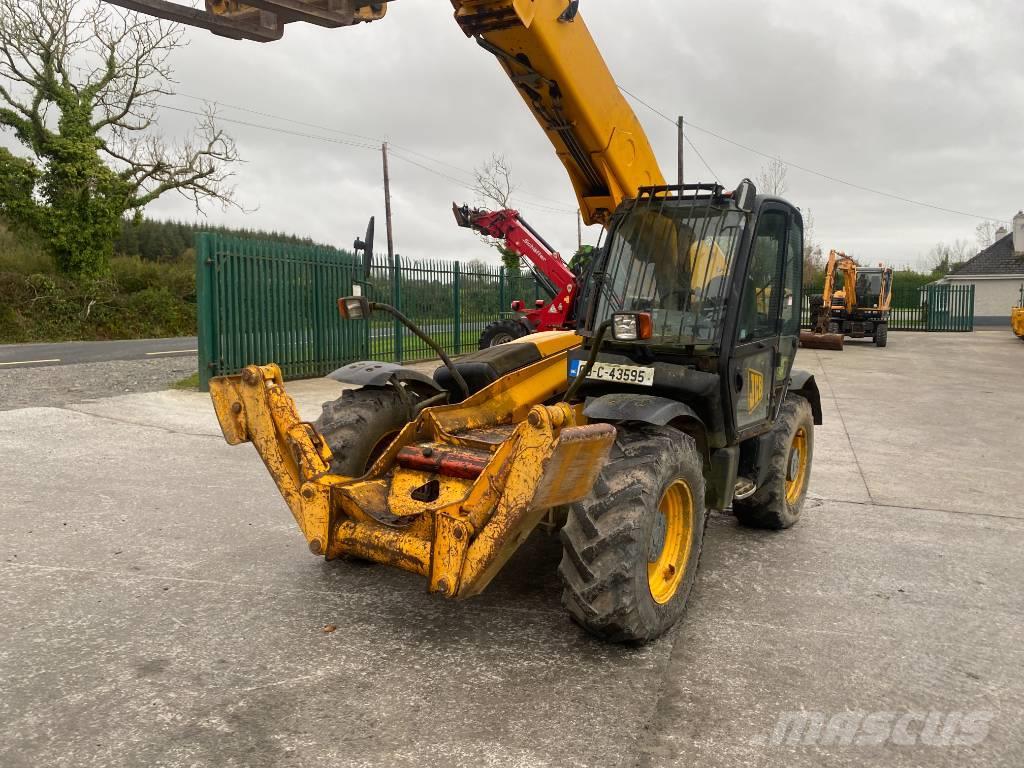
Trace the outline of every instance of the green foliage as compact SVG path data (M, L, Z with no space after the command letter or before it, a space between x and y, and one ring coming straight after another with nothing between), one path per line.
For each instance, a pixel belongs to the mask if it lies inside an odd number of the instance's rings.
M140 217L122 219L113 247L115 255L138 256L143 260L163 262L177 260L192 249L196 232L209 232L231 236L248 237L277 242L302 245L321 245L309 239L277 232L212 226L201 223L192 224L172 221L162 221Z
M198 371L189 376L179 380L171 384L171 388L173 389L189 391L197 391L200 383Z
M190 258L164 263L143 262L136 257L116 257L111 260L109 270L101 276L66 276L53 269L52 260L48 270L37 271L42 255L25 248L21 261L9 251L0 263L0 343L181 336L195 334L196 321L194 267Z
M39 180L40 173L30 160L15 156L7 149L0 146L0 212L7 220L26 223L25 229L32 231L36 212L36 204L33 198L33 192Z
M521 263L520 256L514 251L507 248L500 244L495 245L500 255L502 263L510 275L518 275L521 269Z
M35 122L18 121L16 126L0 117L0 125L15 127L18 139L40 159L38 166L5 150L0 156L0 172L5 179L0 185L0 211L16 229L31 231L40 239L62 273L78 276L87 282L106 274L123 213L130 207L131 189L124 179L107 166L99 156L101 142L91 121L92 104L83 104L71 92L54 94L61 107L56 133Z
M238 157L232 140L215 126L212 113L203 117L196 133L174 148L150 130L156 125L157 96L167 95L172 72L167 63L170 53L184 43L181 28L140 15L112 13L98 0L0 0L0 130L6 129L24 149L24 158L0 149L0 215L18 231L34 233L60 273L79 279L86 293L109 275L114 248L126 214L139 211L165 193L176 189L199 205L209 199L230 203L234 194L225 168ZM172 252L181 244L168 242L161 247Z
M909 268L904 268L893 271L893 281L894 291L914 291L936 280L943 275L926 272L919 272ZM824 269L819 273L815 274L811 280L805 282L805 290L811 294L820 294L824 287Z

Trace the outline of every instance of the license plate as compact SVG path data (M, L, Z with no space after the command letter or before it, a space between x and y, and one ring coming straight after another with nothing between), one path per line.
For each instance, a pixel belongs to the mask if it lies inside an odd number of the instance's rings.
M600 362L596 362L588 375L586 379L614 383L619 383L646 386L654 386L654 368ZM569 368L569 378L575 378L579 375L579 371L586 365L584 360L571 360Z

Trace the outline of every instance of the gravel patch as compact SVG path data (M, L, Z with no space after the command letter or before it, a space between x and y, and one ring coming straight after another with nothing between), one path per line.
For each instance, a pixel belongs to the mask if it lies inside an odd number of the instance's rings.
M18 368L0 371L0 411L26 407L56 407L129 393L159 391L194 373L198 367L195 355L170 358L73 364L67 365Z

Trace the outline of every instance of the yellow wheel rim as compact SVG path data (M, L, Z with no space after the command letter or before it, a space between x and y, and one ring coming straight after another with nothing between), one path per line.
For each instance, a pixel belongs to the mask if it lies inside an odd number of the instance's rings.
M694 515L693 497L687 482L677 479L666 490L659 504L659 528L663 527L665 534L659 553L647 565L648 581L651 594L656 603L665 604L675 595L682 581L690 555Z
M786 485L786 498L788 503L793 504L798 502L804 491L807 479L808 467L808 438L805 430L802 426L796 432L791 449L787 470Z

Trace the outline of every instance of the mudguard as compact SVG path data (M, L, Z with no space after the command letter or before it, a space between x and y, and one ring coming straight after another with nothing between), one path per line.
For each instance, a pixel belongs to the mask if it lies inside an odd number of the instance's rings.
M692 436L705 460L709 459L709 451L706 427L695 410L684 403L664 397L651 395L640 395L632 393L616 393L586 399L584 414L591 421L622 422L638 422L661 426L673 424Z
M814 376L806 371L794 369L791 373L789 392L804 397L811 405L814 425L821 425L823 421L820 394Z
M386 386L396 381L425 385L438 392L446 392L443 388L428 375L419 371L393 363L374 361L360 361L341 367L330 374L326 377L342 383L363 386Z

